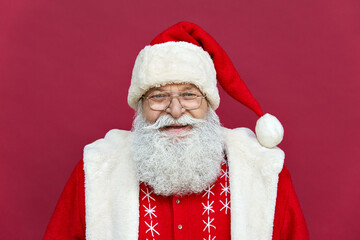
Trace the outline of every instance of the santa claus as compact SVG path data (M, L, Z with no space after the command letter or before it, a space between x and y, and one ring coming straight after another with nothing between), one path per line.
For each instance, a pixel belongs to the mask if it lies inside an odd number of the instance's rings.
M45 235L44 239L87 239L91 240L152 239L216 239L263 240L278 239L308 239L307 228L287 169L283 167L284 152L276 146L282 141L283 129L279 121L270 114L263 114L258 104L238 74L225 52L212 37L198 26L187 22L181 22L164 31L139 53L134 66L127 102L136 112L132 131L110 130L104 138L85 146L83 160L77 165L60 198ZM247 128L229 129L221 127L219 119L215 112L220 102L217 86L217 81L233 97L254 111L259 116L254 133Z

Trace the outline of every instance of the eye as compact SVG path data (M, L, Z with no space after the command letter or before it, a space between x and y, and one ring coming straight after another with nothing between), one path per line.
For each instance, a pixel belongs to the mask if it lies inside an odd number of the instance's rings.
M164 93L155 93L148 97L150 100L157 101L161 101L166 99L168 95Z
M185 99L193 99L197 97L197 94L190 92L184 92L180 95Z

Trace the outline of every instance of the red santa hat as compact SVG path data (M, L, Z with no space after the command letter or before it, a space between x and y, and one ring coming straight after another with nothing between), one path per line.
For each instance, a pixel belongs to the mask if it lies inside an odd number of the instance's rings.
M152 41L150 45L141 50L135 62L130 86L128 96L128 103L133 109L137 109L137 103L143 94L147 92L150 88L162 86L167 84L186 83L194 84L204 94L214 110L219 106L220 99L217 87L217 82L219 82L223 89L232 97L252 110L260 117L256 124L255 131L260 144L266 147L271 148L277 145L282 141L284 132L283 127L276 117L269 114L263 114L260 106L251 93L237 72L230 59L222 48L210 35L197 25L187 22L180 22L169 28L160 34Z

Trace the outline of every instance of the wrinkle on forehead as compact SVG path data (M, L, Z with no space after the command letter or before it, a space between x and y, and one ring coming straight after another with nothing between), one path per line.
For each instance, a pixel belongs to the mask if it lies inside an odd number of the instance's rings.
M148 96L151 93L155 91L187 91L191 90L196 91L200 93L202 92L194 85L192 84L183 83L185 84L168 84L163 86L157 87L152 88L148 90L144 96Z

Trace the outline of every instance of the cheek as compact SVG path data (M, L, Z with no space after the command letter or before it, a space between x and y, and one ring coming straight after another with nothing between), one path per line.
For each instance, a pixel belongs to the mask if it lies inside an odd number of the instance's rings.
M158 111L153 111L152 108L151 110L147 104L143 103L142 108L143 106L143 114L147 122L153 124L158 118L160 114L160 112Z
M205 103L202 103L201 107L193 112L193 117L200 119L205 119L208 111L208 105L205 101Z
M151 112L146 115L145 116L147 122L152 124L155 123L156 120L158 119L159 115L158 113Z
M201 111L198 116L197 118L201 119L205 119L206 117L206 113L208 112L205 111Z

